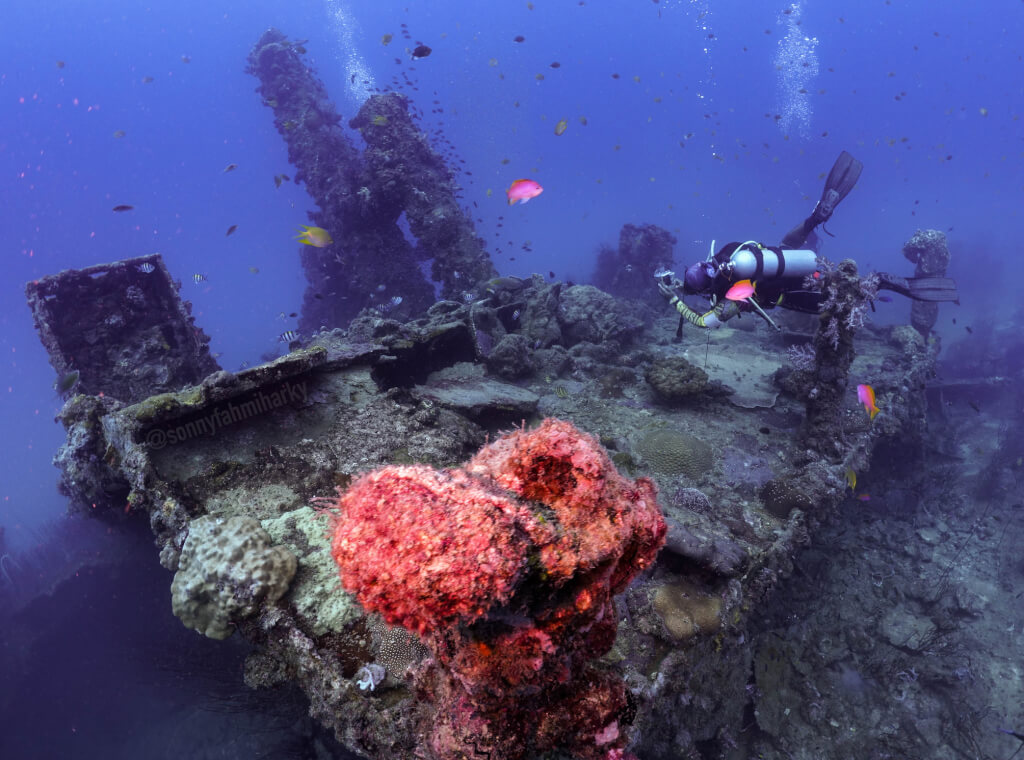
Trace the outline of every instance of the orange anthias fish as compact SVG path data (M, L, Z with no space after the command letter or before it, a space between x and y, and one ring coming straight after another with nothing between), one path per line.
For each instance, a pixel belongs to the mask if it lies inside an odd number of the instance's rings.
M528 179L516 179L506 191L508 199L508 205L513 205L518 202L525 203L542 193L543 189L538 182Z
M737 282L731 286L725 295L726 300L739 301L745 300L754 294L756 289L756 284L749 279L745 279Z
M857 387L858 400L863 404L871 420L880 411L876 404L876 399L875 392L871 385L863 384L859 384Z
M300 233L295 239L304 244L320 248L333 244L333 240L328 232L324 229L320 227L300 225Z

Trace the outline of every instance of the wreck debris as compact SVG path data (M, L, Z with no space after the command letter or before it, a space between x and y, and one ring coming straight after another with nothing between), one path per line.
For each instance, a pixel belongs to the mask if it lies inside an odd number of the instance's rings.
M259 79L264 104L273 109L276 127L288 145L289 160L296 166L295 182L303 182L320 211L310 215L313 223L329 231L335 242L323 248L303 247L300 256L308 282L298 332L308 335L323 326L344 326L365 307L376 307L375 294L398 295L412 312L422 312L435 300L433 284L422 274L421 263L431 261L432 278L440 284L442 297L458 299L462 290L497 274L456 199L456 187L451 173L409 116L407 99L395 93L371 96L350 124L361 132L368 147L363 155L339 126L341 119L322 84L282 33L272 28L260 37L250 54L248 71ZM398 220L404 215L417 244L407 241Z
M59 378L78 370L76 393L107 396L129 404L161 392L174 391L198 381L219 368L208 349L209 337L194 324L190 303L179 298L180 285L172 279L159 253L47 276L26 285L26 295L40 339Z
M950 260L950 256L945 233L937 230L917 230L914 236L904 244L903 253L906 258L915 264L915 278L944 277ZM927 338L937 319L939 303L914 300L911 303L911 325Z

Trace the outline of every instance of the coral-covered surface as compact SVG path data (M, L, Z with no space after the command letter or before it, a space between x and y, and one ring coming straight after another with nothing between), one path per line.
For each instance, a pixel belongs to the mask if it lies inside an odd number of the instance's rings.
M566 422L547 418L536 430L510 432L486 446L462 469L438 471L423 466L383 468L362 477L338 498L332 548L345 587L369 610L419 633L434 655L414 679L426 699L422 718L430 756L443 759L464 757L468 751L514 760L543 750L566 749L579 758L621 758L629 721L625 688L618 676L589 664L613 646L617 624L612 596L622 591L639 572L651 566L667 532L651 481L621 477L598 442Z
M78 371L80 376L74 392L112 397L128 404L161 392L173 391L197 382L219 368L208 349L209 337L194 324L190 303L179 298L180 282L173 281L159 253L46 276L26 284L26 295L39 336L58 375Z

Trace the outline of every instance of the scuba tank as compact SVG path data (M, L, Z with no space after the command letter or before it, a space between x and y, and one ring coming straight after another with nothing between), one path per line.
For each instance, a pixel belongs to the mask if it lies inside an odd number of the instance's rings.
M730 256L728 261L720 266L720 271L727 275L731 281L747 279L758 280L765 278L800 278L813 274L817 268L817 254L812 250L771 248L763 246L755 241L748 241L739 245Z

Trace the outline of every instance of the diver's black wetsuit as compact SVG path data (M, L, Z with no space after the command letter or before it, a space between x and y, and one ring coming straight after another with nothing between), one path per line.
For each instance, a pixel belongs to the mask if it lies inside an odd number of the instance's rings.
M709 259L688 269L685 282L666 276L659 280L658 288L681 315L679 334L684 320L702 328L714 328L743 311L756 311L774 326L765 311L777 306L799 312L817 314L824 297L820 288L805 287L807 276L818 277L816 256L804 247L816 228L830 219L835 207L852 190L862 170L862 164L843 150L829 173L822 196L809 216L786 234L779 246L765 246L754 241L728 243ZM905 278L878 272L878 287L896 292L916 300L958 302L955 283L947 278ZM756 292L746 299L732 302L725 297L728 290L740 279L749 279L756 284ZM713 298L713 309L703 314L693 311L681 299L680 294L702 294ZM746 271L739 277L731 264L737 253L746 258ZM786 266L786 251L791 251L790 262L798 261L800 266ZM765 258L771 262L765 267Z

